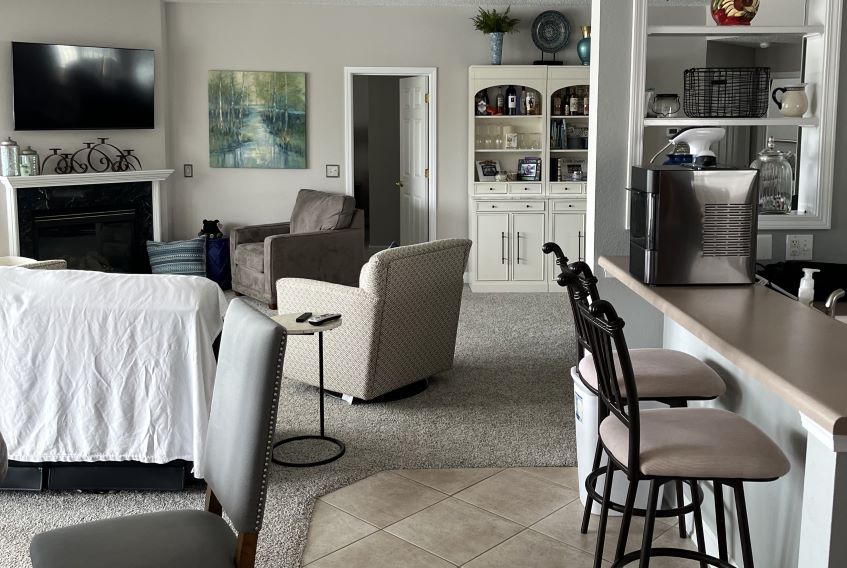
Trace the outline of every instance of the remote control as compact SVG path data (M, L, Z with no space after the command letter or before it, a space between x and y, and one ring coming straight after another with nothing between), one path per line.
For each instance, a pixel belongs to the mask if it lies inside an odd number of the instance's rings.
M305 322L307 320L313 315L312 312L305 312L296 318L295 322L301 323Z
M308 323L316 326L341 318L341 314L325 314L313 316L308 319Z

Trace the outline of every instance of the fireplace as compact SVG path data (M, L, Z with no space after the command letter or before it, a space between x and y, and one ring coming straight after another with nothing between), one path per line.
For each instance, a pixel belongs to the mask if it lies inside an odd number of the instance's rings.
M52 174L24 177L0 177L0 183L5 189L5 214L7 222L8 254L44 260L62 258L67 260L71 268L117 272L150 273L145 241L168 239L163 229L162 184L174 170L148 170L146 171L104 172L85 174Z
M19 190L17 201L20 251L20 255L40 260L65 259L70 269L131 273L150 273L150 268L146 248L146 241L154 238L151 190L150 181L117 184L60 186Z
M65 259L70 269L131 273L148 271L143 255L139 254L140 243L134 237L137 213L134 209L103 209L90 211L75 209L64 211L41 211L34 214L33 254L36 259Z

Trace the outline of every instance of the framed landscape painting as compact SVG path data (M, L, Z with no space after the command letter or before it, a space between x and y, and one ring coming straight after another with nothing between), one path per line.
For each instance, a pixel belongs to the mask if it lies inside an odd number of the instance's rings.
M209 140L210 166L220 168L260 168L299 169L306 168L306 74L297 72L213 71L209 72L208 86L209 106Z

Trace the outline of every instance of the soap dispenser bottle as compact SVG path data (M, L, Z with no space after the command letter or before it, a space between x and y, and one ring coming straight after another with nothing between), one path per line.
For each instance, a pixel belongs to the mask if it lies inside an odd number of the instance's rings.
M803 269L805 276L801 279L798 294L798 301L804 305L811 307L811 305L814 299L814 274L820 271L819 269L807 268Z

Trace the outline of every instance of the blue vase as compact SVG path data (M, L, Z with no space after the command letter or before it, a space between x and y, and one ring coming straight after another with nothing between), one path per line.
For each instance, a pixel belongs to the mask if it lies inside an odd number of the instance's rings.
M591 38L590 36L591 30L590 26L583 26L582 29L583 35L583 39L580 40L577 45L577 53L582 64L583 65L590 65L590 54Z
M500 65L502 60L503 32L494 32L489 34L490 38L490 61L491 65Z

